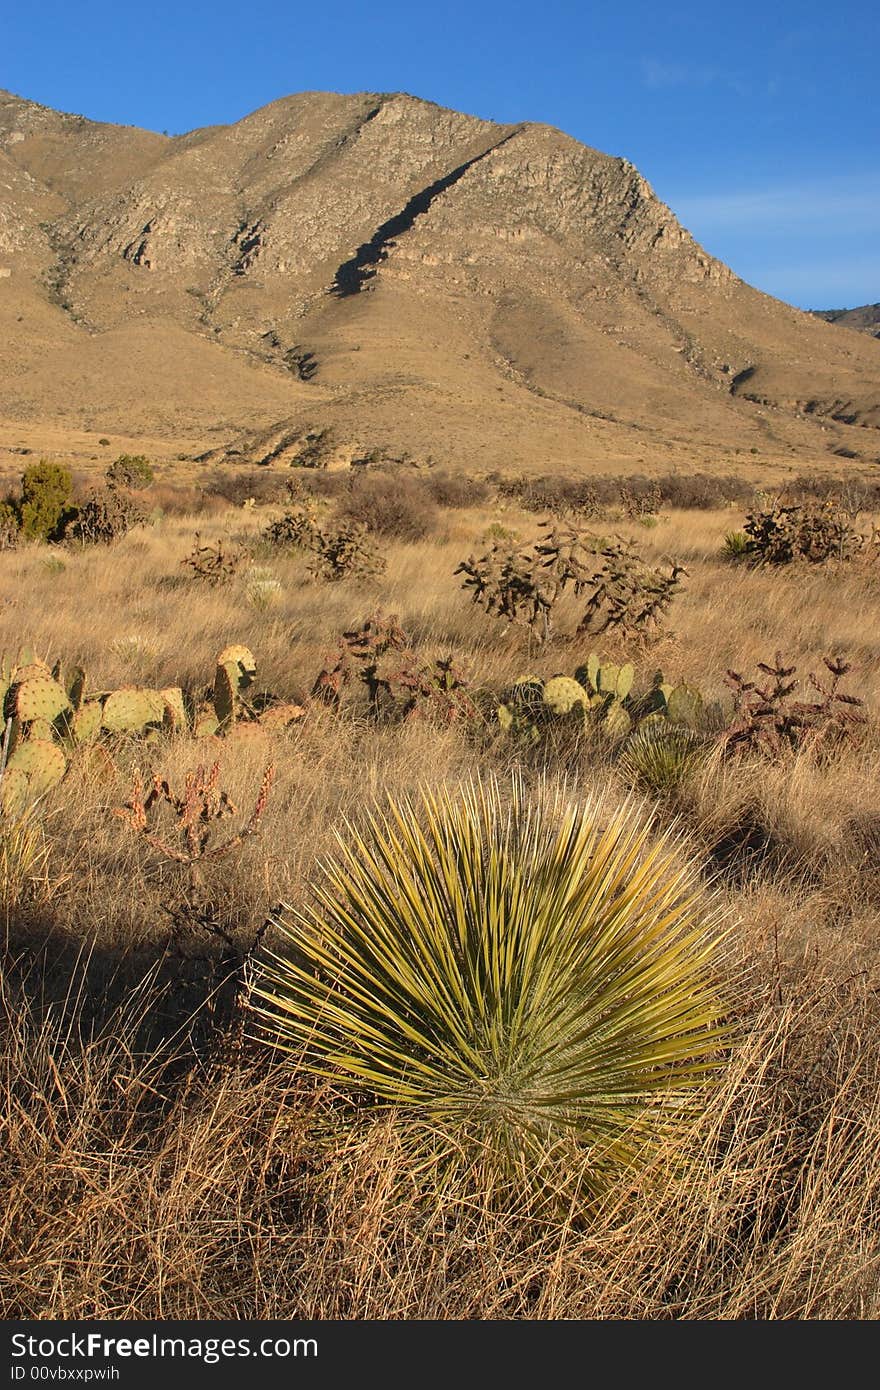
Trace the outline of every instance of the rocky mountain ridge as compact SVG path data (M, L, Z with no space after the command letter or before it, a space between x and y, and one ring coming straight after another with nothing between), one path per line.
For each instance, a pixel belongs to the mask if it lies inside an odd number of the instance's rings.
M600 462L676 464L750 451L778 462L842 450L870 464L880 452L880 348L867 336L846 335L747 286L699 246L631 164L592 149L545 125L496 125L401 94L304 93L282 99L232 124L174 137L87 121L0 92L0 416L13 423L52 418L79 429L196 437L222 454L224 442L282 434L333 436L338 454L376 446L457 466L587 468Z

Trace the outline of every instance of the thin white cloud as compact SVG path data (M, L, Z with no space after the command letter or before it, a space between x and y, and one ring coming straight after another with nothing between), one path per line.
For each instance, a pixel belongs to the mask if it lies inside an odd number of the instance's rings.
M749 86L737 75L712 66L698 64L670 63L651 57L643 57L640 61L643 85L654 92L678 88L706 89L712 87L726 88L739 96L748 96Z
M850 307L876 301L880 295L880 256L845 258L842 263L834 263L830 258L803 260L793 263L755 265L739 272L746 281L779 297L809 308L833 308Z
M833 179L823 182L778 185L729 193L671 195L668 201L680 220L692 229L698 225L703 233L720 230L752 230L766 234L797 228L814 233L820 228L836 227L842 234L875 229L880 223L880 174L871 173L848 179Z

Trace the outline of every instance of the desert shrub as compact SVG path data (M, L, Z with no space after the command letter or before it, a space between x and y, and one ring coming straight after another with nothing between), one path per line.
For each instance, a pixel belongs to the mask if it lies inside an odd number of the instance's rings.
M757 509L747 515L743 528L747 538L747 554L756 563L774 565L788 564L800 558L818 564L832 559L849 560L863 548L866 539L857 528L851 515L842 509L836 499L828 498L824 503L784 504L776 502L764 509Z
M603 547L601 554L604 563L590 582L591 593L578 629L579 634L598 634L617 629L625 638L649 632L661 625L687 571L675 561L667 561L655 566L645 563L632 541L618 540Z
M372 812L326 865L305 906L285 906L273 920L280 938L259 953L248 996L257 1033L297 1065L410 1117L410 1134L470 1168L563 1188L572 1167L581 1168L582 1195L597 1195L617 1175L699 1114L726 1035L712 966L714 913L691 892L674 843L662 839L651 849L646 827L627 805L604 822L599 805L551 798L529 804L518 780L508 795L495 780L394 802Z
M247 571L245 577L245 590L249 604L260 610L265 610L281 602L284 594L282 583L270 568L251 565Z
M499 479L496 484L498 496L516 501L524 510L544 513L558 518L579 517L586 519L600 515L603 507L614 495L613 489L602 486L605 480L576 478L554 475L545 475L535 478Z
M85 544L110 544L123 536L134 527L146 524L148 519L143 510L128 493L116 487L110 487L93 492L67 523L64 532L65 539Z
M736 530L725 534L722 550L723 558L734 561L746 558L749 553L749 539L744 531Z
M327 472L312 470L296 470L293 474L287 477L284 484L285 494L293 503L302 503L311 498L330 499L341 498L347 495L351 482L351 473L337 471Z
M349 578L367 578L383 573L387 563L363 523L349 521L337 526L315 531L312 545L313 555L308 571L317 579L333 582Z
M193 550L180 563L190 570L192 578L214 586L229 582L238 572L248 558L247 552L241 549L225 546L221 537L216 542L202 544L200 533L195 532Z
M627 781L658 796L675 792L699 764L706 746L705 740L685 726L654 719L647 722L628 738L619 761L619 769Z
M656 517L660 511L663 499L658 483L640 479L633 479L621 484L619 492L619 499L622 510L629 520L638 520Z
M749 504L754 494L754 485L734 475L709 474L700 472L685 474L667 474L656 480L663 502L669 506L686 510L710 510L723 507L731 503Z
M318 515L316 507L310 500L303 505L289 510L266 526L261 534L261 538L271 545L304 549L312 548L318 526Z
M72 476L69 470L61 465L43 459L25 470L21 483L21 497L18 506L21 534L28 539L52 540L59 535L69 512L72 489Z
M422 540L435 529L437 520L436 505L425 487L412 478L399 474L360 472L351 477L348 491L341 499L337 509L338 518L344 522L359 523L376 535L406 541Z
M880 482L874 479L856 478L838 475L797 475L786 488L786 494L792 501L821 500L836 499L844 510L850 513L880 509Z
M107 483L111 486L137 490L148 488L154 482L154 471L147 456L122 454L108 468L105 475Z
M355 679L367 689L370 712L374 718L403 720L414 717L436 718L445 724L476 717L478 711L469 693L469 683L451 653L432 662L425 659L414 649L410 639L400 626L397 615L376 612L358 627L344 633L330 664L319 673L312 690L312 697L333 708L339 707L343 690Z
M11 501L0 501L0 551L14 548L18 543L20 535L19 517L17 509Z
M492 497L492 489L486 481L469 477L462 473L451 473L432 471L427 475L424 485L428 494L438 506L452 510L484 505Z
M827 752L863 733L867 721L862 698L840 691L840 682L852 670L851 666L840 657L826 656L823 661L829 675L822 678L811 672L808 679L813 699L796 698L800 683L794 664L786 665L782 652L776 652L774 663L758 663L758 670L766 679L760 684L732 670L727 672L727 683L734 693L734 711L730 724L719 734L722 745L727 754L751 751L774 757L789 749L808 749Z
M233 506L242 506L252 497L258 505L269 505L283 502L287 495L287 480L279 475L262 470L239 470L217 469L202 479L201 486L209 496L222 499Z
M198 487L158 482L153 484L150 493L150 505L160 514L170 516L182 516L217 515L227 510L227 503L220 497L210 494Z

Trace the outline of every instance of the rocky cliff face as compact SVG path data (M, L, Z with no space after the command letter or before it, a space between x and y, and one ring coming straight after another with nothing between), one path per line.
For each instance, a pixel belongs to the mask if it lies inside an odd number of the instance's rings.
M589 459L604 451L683 453L690 438L730 453L738 447L827 453L842 429L862 430L856 454L871 457L880 388L880 350L870 341L851 339L749 288L699 247L635 169L541 125L495 125L400 94L315 94L284 98L234 124L173 137L93 123L0 93L0 273L0 311L8 315L4 363L21 380L15 408L26 415L48 410L118 418L134 407L119 359L132 332L146 353L135 412L144 422L169 416L149 363L173 350L180 360L179 419L203 430L312 417L348 433L373 433L458 462L485 444L472 414L493 434L488 452L514 450L514 462L526 467L540 449L561 461ZM227 420L215 420L200 400L206 372L228 402ZM70 398L70 352L81 360L78 401Z

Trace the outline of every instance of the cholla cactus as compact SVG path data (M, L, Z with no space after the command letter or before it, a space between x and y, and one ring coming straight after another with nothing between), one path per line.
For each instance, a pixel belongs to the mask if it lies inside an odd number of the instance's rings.
M226 791L219 788L220 764L219 758L207 773L203 765L186 774L182 792L174 792L166 778L155 775L146 795L139 771L135 771L130 799L125 806L114 808L114 814L167 859L188 867L192 883L199 883L201 865L223 858L250 836L257 832L268 801L275 774L274 764L267 764L256 801L248 819L236 832L224 839L215 839L217 823L236 816L237 809ZM155 827L156 813L163 805L169 807L177 821L169 835L160 834Z
M246 552L242 549L224 547L222 538L213 543L201 544L200 532L196 532L194 538L194 547L190 554L182 560L181 564L189 568L194 578L201 580L213 586L228 582L234 577L247 558Z
M596 634L615 629L626 638L646 632L660 625L687 572L683 566L671 560L653 568L644 562L632 542L620 540L604 547L601 553L605 563L591 581L593 589L578 630L579 634Z

